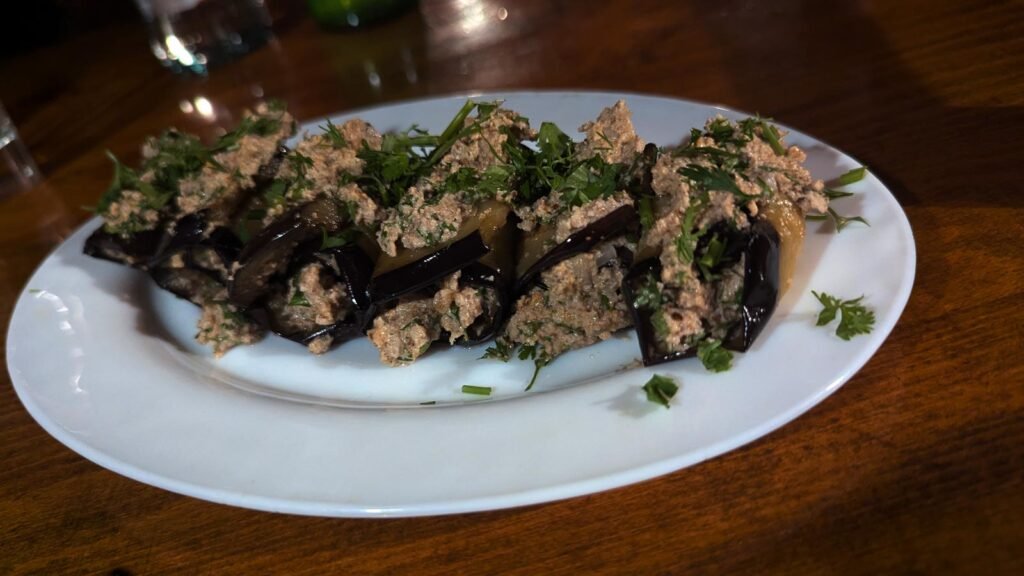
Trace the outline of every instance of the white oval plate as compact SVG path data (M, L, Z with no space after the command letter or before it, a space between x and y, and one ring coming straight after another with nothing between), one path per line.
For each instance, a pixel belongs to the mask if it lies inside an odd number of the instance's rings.
M831 394L863 366L892 330L910 294L915 268L915 249L909 223L897 202L873 175L850 188L857 196L837 201L839 211L864 215L872 227L852 225L837 236L829 224L811 223L794 284L751 352L737 356L731 372L708 374L695 359L648 368L630 368L639 353L632 333L564 356L543 371L533 392L522 393L532 370L530 362L478 360L483 348L438 350L406 369L383 368L366 340L348 343L322 357L310 356L298 345L272 337L255 346L234 350L218 362L192 340L198 309L156 288L143 273L82 255L83 241L99 222L88 222L44 261L18 300L8 332L7 361L15 390L30 413L52 436L95 463L140 481L197 498L263 510L325 516L413 516L495 509L560 499L617 487L681 469L748 443L787 423ZM695 102L630 94L579 92L516 92L472 95L484 99L502 99L537 125L547 119L570 131L621 97L627 100L640 136L660 144L673 144L716 112L738 119L742 114ZM402 129L414 123L435 131L443 127L466 97L452 96L385 106L333 117L337 123L357 114L382 129ZM819 308L811 289L846 297L863 296L878 318L874 333L845 342L813 322ZM848 156L806 135L791 133L787 140L806 149L811 173L828 180L859 164ZM647 402L640 388L654 372L673 375L682 385L669 410ZM460 393L463 383L495 388L486 400Z

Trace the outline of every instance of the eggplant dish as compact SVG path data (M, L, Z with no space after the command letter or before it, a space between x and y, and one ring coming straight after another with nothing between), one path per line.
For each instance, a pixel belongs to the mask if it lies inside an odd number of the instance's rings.
M96 208L104 223L86 242L85 253L140 269L162 287L202 308L196 337L218 356L273 332L321 355L348 338L367 336L388 366L410 364L436 344L470 346L493 340L486 357L531 359L540 367L567 351L591 345L635 325L645 365L697 355L711 368L715 355L748 349L767 322L790 280L803 240L805 216L828 211L824 184L807 173L803 151L785 144L779 129L758 117L735 122L716 116L671 148L644 142L634 129L626 103L619 101L579 128L583 138L574 139L550 122L532 128L529 120L497 102L468 101L440 134L418 129L383 134L358 118L304 135L289 149L283 145L295 135L295 123L282 104L264 104L245 116L238 127L207 146L193 136L170 130L145 142L137 170L115 163L115 178Z

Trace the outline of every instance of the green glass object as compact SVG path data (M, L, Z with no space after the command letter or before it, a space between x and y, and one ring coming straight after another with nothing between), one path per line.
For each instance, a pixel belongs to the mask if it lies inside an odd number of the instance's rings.
M416 0L307 0L310 12L315 20L323 27L329 29L337 29L354 28L370 24L396 16L416 4Z

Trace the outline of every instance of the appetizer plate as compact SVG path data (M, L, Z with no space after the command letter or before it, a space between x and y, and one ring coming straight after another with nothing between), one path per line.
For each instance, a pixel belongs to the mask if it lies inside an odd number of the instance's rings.
M848 189L857 194L834 203L840 212L862 214L872 226L853 224L837 235L830 223L811 222L794 282L752 350L736 357L732 371L709 374L695 358L643 369L632 331L592 347L564 355L543 370L533 391L523 392L534 367L529 362L480 360L484 349L436 349L410 367L386 368L366 339L349 342L318 358L297 345L274 336L216 359L192 340L199 309L156 288L144 273L82 255L83 241L100 222L90 221L59 246L36 271L17 303L8 332L7 361L14 387L29 413L55 438L95 463L136 480L194 497L249 508L312 515L361 517L430 515L503 508L560 499L617 487L685 468L752 441L789 422L834 392L867 362L893 328L909 296L915 271L915 248L909 223L893 195L871 175ZM715 113L738 119L747 115L696 102L631 94L584 92L514 92L469 95L483 100L502 99L533 122L553 121L569 132L621 97L629 104L638 133L647 141L673 145ZM459 95L390 105L331 117L335 124L358 115L381 129L403 129L414 123L431 130L441 130L468 95ZM834 327L814 327L818 306L811 289L849 298L863 295L878 317L873 333L846 342L834 336ZM807 150L811 174L827 180L859 165L849 156L811 137L793 131L786 140ZM654 373L673 376L681 387L668 410L647 401L641 387ZM462 385L492 387L490 397L463 394ZM303 126L315 131L321 120Z

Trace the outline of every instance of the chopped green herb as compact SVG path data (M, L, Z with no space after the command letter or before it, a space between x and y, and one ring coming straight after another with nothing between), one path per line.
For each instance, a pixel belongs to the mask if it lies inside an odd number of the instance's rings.
M434 405L438 403L435 401L426 401L424 402L420 402L419 405L427 406L428 405Z
M854 194L853 192L849 192L832 189L825 189L824 192L825 196L830 200L853 196Z
M296 291L289 301L288 306L310 307L311 304L305 295L300 291Z
M816 324L818 326L823 326L832 322L841 313L840 321L835 334L844 340L848 340L857 335L870 333L873 329L875 321L874 312L870 310L861 304L864 296L848 300L843 300L825 293L819 293L812 291L812 293L823 306L823 310L819 313Z
M698 267L705 280L709 280L713 278L713 271L720 263L724 254L726 246L719 238L717 234L713 234L708 242L704 252L697 262Z
M655 374L651 378L642 388L646 394L647 400L670 409L670 401L675 396L678 391L679 387L673 379L669 377Z
M722 372L730 369L733 357L731 352L721 347L721 341L713 339L706 339L699 344L697 354L706 369L712 372Z
M866 167L862 166L848 171L829 183L829 187L840 187L852 184L863 180L867 173Z
M510 360L513 353L514 346L510 345L506 340L499 338L494 341L494 345L486 349L483 356L479 359L497 359L507 363Z
M334 236L328 234L326 229L322 229L322 240L320 249L323 250L344 246L350 243L354 240L355 230L350 228L341 231L338 235Z
M777 156L786 156L786 151L781 142L780 136L775 126L761 120L761 126L762 136L772 149Z
M653 310L659 307L663 304L663 295L661 289L658 285L657 279L653 273L648 273L643 279L641 284L635 289L633 305L637 308Z
M35 295L43 292L45 291L41 289L37 289L32 288L28 289L28 293Z
M639 215L641 225L644 231L648 231L654 226L654 217L652 205L652 198L648 196L641 196L638 201Z
M347 148L349 144L339 129L328 118L326 125L321 127L324 133L324 135L330 143L332 147L336 149Z
M859 216L845 217L838 214L833 208L829 207L826 214L818 214L808 215L806 218L813 221L823 221L829 219L833 220L837 232L841 232L848 225L853 222L858 222L870 226L867 220Z
M492 391L491 387L478 386L470 385L464 385L461 387L461 391L466 394L489 396Z
M521 360L533 359L535 367L532 377L525 390L529 391L535 383L541 369L553 360L542 348L538 350L538 346L534 344L532 345L524 345L519 348L518 357Z

